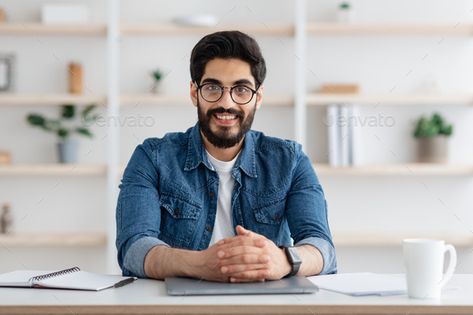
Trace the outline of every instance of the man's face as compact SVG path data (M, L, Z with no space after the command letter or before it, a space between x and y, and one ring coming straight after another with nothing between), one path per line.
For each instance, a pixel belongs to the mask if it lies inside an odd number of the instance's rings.
M254 78L251 73L251 69L249 64L239 59L226 59L216 58L207 63L200 85L211 83L226 87L222 97L217 102L210 102L204 99L194 83L191 83L191 97L198 110L198 117L201 130L206 139L212 144L219 148L229 148L238 144L243 138L246 132L250 130L254 117L256 109L260 106L262 99L262 91L261 87L248 104L244 105L240 105L234 102L230 95L230 88L236 85L242 85L250 88L254 90L256 89Z

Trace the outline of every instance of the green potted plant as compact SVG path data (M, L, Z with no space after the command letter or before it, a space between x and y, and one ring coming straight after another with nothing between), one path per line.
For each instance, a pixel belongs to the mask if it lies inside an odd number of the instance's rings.
M151 76L153 80L153 84L151 90L151 92L156 94L159 93L160 93L161 81L163 78L163 74L161 70L157 69L151 72Z
M75 105L71 104L65 104L60 107L60 117L55 119L51 118L47 118L40 114L36 113L27 114L27 121L31 126L39 128L47 132L50 132L56 134L58 138L58 155L60 163L77 163L78 141L71 137L74 133L92 139L93 135L89 128L90 124L96 121L98 117L94 112L96 108L96 104L91 104L85 107L80 113L80 119L77 119L77 109Z
M430 163L445 163L448 159L448 138L453 134L453 128L452 124L448 124L442 116L438 113L434 113L430 118L424 117L420 117L417 121L413 136L417 139L418 145L418 158L419 162Z
M354 12L352 8L351 3L347 1L344 1L339 3L338 7L337 16L337 21L342 23L346 23L351 22L353 18Z

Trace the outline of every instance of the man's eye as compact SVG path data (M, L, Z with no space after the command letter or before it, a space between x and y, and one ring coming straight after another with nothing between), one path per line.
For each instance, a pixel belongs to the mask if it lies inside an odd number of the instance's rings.
M250 92L250 89L245 86L237 86L233 89L239 94L245 94Z
M206 85L205 88L207 91L211 91L212 92L221 90L220 86L212 84L208 85Z

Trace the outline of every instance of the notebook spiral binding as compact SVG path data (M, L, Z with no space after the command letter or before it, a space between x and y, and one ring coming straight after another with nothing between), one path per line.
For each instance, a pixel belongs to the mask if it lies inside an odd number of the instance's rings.
M34 281L39 281L47 279L72 273L80 271L80 268L78 267L74 267L72 268L66 269L55 272L50 273L33 277L29 280Z

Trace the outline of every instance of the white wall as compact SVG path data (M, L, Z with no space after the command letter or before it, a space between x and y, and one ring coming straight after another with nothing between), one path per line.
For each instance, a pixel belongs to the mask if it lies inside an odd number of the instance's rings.
M416 36L362 36L358 37L308 37L308 88L311 92L324 82L358 82L365 93L404 94L418 91L424 82L435 79L442 94L470 93L473 76L473 40L466 37ZM473 181L472 177L338 177L322 176L321 180L327 196L332 231L404 231L408 234L418 231L462 232L469 235L473 229L472 201ZM65 178L9 178L0 178L0 202L10 201L13 206L17 231L46 230L85 230L100 231L105 225L105 179L96 177L79 179ZM1 35L0 52L15 52L17 57L16 91L23 93L62 93L66 91L66 68L69 61L80 61L85 68L86 94L104 94L106 90L106 39L96 37L55 37L35 36L15 37ZM455 133L451 140L451 162L472 164L473 157L472 123L473 113L470 107L421 107L367 106L360 108L360 117L389 117L395 124L391 126L383 125L383 120L377 120L376 126L358 126L361 141L357 147L361 164L406 162L415 160L415 143L411 136L413 122L419 115L438 110L455 124ZM122 93L146 93L150 88L149 71L156 66L166 71L163 87L165 94L187 94L190 79L188 65L190 51L200 36L122 37L120 71ZM221 25L293 23L293 1L193 1L121 0L122 22L167 22L174 16L196 13L212 13L219 17ZM352 1L358 22L464 23L473 21L473 0L411 0L385 1ZM120 161L126 162L135 146L149 136L160 136L169 131L183 130L194 124L196 116L194 107L189 103L156 108L140 104L121 109ZM53 115L57 108L10 108L0 108L0 149L11 150L15 163L41 163L54 162L54 137L28 127L24 119L27 113L37 111ZM257 36L267 60L268 72L265 88L267 95L294 95L294 40L290 37ZM402 271L402 261L399 247L371 248L352 248L338 247L340 271ZM254 127L268 134L290 139L294 138L293 108L272 108L264 107L257 114ZM327 147L323 108L310 108L307 115L308 131L306 149L311 158L320 162L327 162ZM97 125L93 129L96 134L94 141L82 140L80 161L84 163L106 163L106 125ZM26 1L2 0L0 6L7 8L12 21L21 22L38 20L40 5L49 1ZM38 264L45 266L63 252L92 269L91 261L103 261L106 257L98 250L74 250L60 249L53 254L49 249ZM331 0L308 1L308 21L333 21L335 2ZM0 272L10 269L21 260L31 266L31 252L28 248L1 251ZM93 22L105 22L107 15L105 1L78 1L91 6ZM471 249L464 249L459 259L459 271L473 272ZM106 264L98 264L96 270L100 271Z

